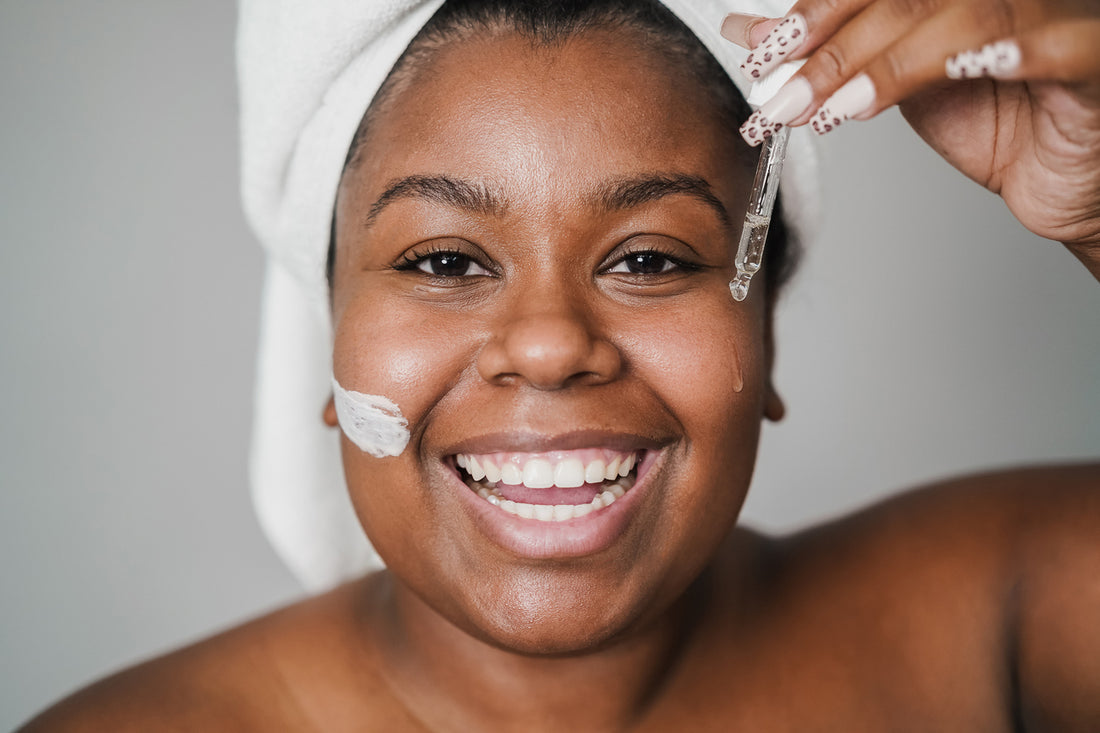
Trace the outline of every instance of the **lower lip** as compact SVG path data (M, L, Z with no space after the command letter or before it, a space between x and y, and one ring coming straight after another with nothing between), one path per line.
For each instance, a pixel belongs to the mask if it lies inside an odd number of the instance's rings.
M559 522L523 518L504 511L481 498L454 473L452 477L464 505L479 530L496 544L520 557L539 560L577 558L598 553L612 545L624 532L636 511L649 484L650 469L659 457L660 452L650 450L638 466L636 482L623 496L610 505L581 517Z

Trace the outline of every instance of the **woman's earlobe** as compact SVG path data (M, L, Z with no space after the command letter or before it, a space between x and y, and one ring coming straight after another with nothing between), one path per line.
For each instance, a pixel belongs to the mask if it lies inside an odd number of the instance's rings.
M331 395L323 410L322 418L325 424L330 427L336 427L338 424L338 420L334 403L334 399Z
M782 420L785 415L786 409L785 404L769 378L766 390L764 410L764 417L773 422L778 422Z

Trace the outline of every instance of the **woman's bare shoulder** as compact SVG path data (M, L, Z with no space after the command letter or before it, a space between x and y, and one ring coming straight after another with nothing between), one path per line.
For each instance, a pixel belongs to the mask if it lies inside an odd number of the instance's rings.
M1074 537L1082 522L1094 522L1100 509L1100 463L1033 466L980 473L936 482L903 493L860 511L792 538L795 543L836 540L847 535L860 542L872 542L884 549L895 545L899 551L920 544L923 556L948 555L957 558L966 550L998 557L1026 551L1028 541L1041 541L1049 535Z
M932 584L945 590L957 582L971 586L982 579L999 587L1016 585L1050 545L1075 546L1082 552L1096 548L1100 529L1100 462L999 470L940 481L907 491L864 509L773 542L777 567L794 576L832 578L838 574L885 589L909 586L917 590Z
M970 709L977 715L992 711L1040 726L1053 720L1100 720L1100 587L1100 463L1022 468L962 477L925 486L815 528L770 542L762 618L779 618L806 638L803 649L818 648L823 658L843 653L861 685L883 684L881 669L890 669L895 689L932 690L951 710Z
M355 609L364 580L320 596L308 598L194 644L118 672L67 697L26 724L19 732L80 731L270 730L326 729L323 720L341 714L341 700L333 699L347 684L354 668L357 704L370 708L373 694L385 698L384 686L372 670L371 659L354 628L358 618Z
M749 557L750 573L718 572L717 577L744 580L724 583L720 637L717 679L728 680L743 666L753 670L735 683L742 701L750 698L774 713L776 689L795 699L813 700L817 720L836 720L835 727L875 730L890 729L899 718L922 730L958 729L961 720L974 729L1008 729L1028 723L1039 729L1052 721L1100 721L1100 581L1100 464L1026 468L957 478L915 489L838 519L781 538L743 532L722 556L735 569L737 557ZM751 652L753 663L722 667L724 659Z

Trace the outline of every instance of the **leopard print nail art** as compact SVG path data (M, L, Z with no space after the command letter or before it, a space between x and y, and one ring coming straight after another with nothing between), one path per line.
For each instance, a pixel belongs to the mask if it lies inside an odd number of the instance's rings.
M788 17L772 30L757 47L753 49L740 68L742 73L750 80L760 80L776 67L790 58L805 41L807 33L806 23L801 15L796 14Z
M769 120L757 109L740 128L741 135L750 146L755 147L761 145L766 139L774 134L784 126L780 123L776 123Z
M1004 40L989 44L976 51L965 51L946 60L946 74L949 79L960 79L990 77L994 78L1008 74L1016 70L1020 66L1021 56L1017 43L1012 40Z

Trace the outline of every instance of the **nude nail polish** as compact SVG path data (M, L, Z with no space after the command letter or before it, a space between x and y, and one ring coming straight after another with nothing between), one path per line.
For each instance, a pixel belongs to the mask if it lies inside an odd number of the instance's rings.
M720 31L722 36L728 40L744 48L749 49L749 30L756 23L765 19L765 16L741 13L729 13L723 21Z
M821 135L831 131L847 120L868 110L874 102L875 98L874 84L866 74L860 74L849 81L832 95L811 118L811 125L815 132Z
M740 129L741 134L748 143L753 146L761 144L766 137L776 132L806 111L813 98L813 89L804 77L794 77L778 90L773 97L750 116Z
M771 99L761 106L759 110L769 120L786 125L804 113L813 99L813 90L808 80L797 75L780 88Z
M744 76L750 80L757 80L762 78L780 64L790 59L806 40L807 28L804 18L798 13L787 17L767 35L759 45L755 47L740 68Z

